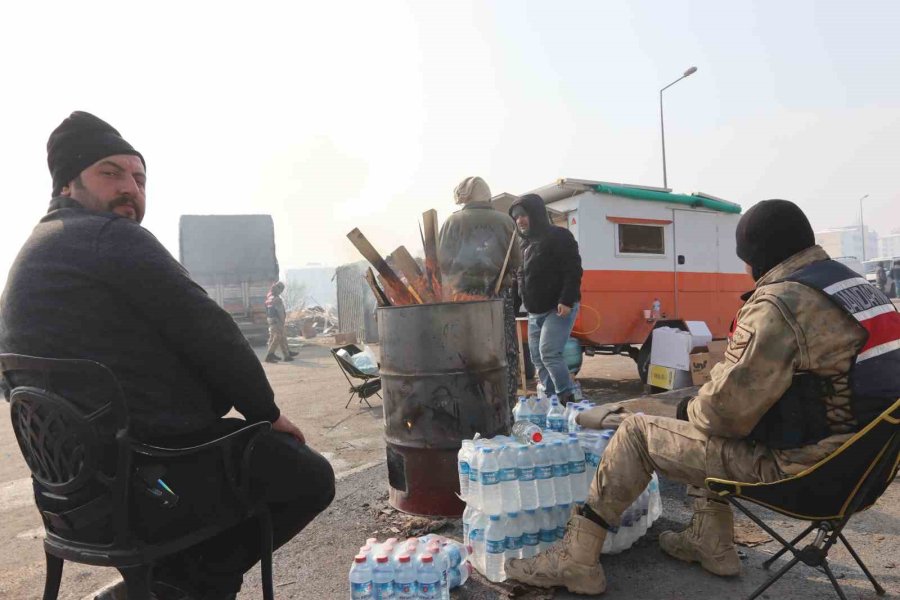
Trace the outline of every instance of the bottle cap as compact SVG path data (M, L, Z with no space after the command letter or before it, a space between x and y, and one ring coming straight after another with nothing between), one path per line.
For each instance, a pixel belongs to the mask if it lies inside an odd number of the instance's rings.
M399 556L398 561L401 563L409 563L411 559L409 555L407 554L403 554Z
M366 562L367 558L364 554L359 554L355 556L354 560L357 564Z
M424 553L421 558L421 562L426 563L431 563L433 562L433 558L431 554L427 553Z
M382 554L377 556L376 561L379 563L384 563L388 562L388 558L386 555Z
M486 447L481 450L485 453L491 453L493 452L493 448L487 447Z
M537 443L541 442L543 440L543 436L541 432L537 431L539 432L535 432L532 436L532 440Z

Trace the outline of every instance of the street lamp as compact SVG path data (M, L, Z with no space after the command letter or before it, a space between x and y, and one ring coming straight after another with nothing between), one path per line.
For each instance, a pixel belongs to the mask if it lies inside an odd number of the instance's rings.
M864 262L866 259L866 242L865 231L863 221L863 200L867 198L869 194L866 194L859 199L860 213L860 228L862 244L862 261Z
M665 147L665 140L663 114L663 92L674 84L691 75L697 71L697 67L692 66L683 73L683 75L671 83L659 90L660 104L661 139L662 141L662 161L663 165L664 187L668 189L667 181Z

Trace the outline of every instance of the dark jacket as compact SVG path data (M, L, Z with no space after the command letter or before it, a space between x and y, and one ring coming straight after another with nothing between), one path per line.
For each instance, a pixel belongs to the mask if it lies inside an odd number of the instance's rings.
M577 241L568 229L551 225L543 200L538 195L528 194L515 201L510 208L510 215L515 207L521 205L529 215L530 229L527 236L519 232L523 239L523 265L518 274L518 290L526 309L530 313L544 313L555 309L559 303L571 307L581 299L580 289L582 273L581 261Z
M217 305L151 233L132 220L109 213L89 212L72 200L57 198L25 243L12 266L0 303L0 351L47 357L92 359L110 367L123 387L134 431L139 438L148 439L192 433L204 429L235 407L248 421L273 421L280 416L262 366L230 315ZM103 404L97 398L87 403Z

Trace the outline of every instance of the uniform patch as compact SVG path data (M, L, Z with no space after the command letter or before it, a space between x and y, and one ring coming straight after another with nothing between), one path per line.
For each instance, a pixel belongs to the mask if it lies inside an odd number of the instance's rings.
M728 342L728 346L725 352L726 359L733 363L739 362L746 348L751 341L755 333L753 329L739 322L735 327L733 332Z

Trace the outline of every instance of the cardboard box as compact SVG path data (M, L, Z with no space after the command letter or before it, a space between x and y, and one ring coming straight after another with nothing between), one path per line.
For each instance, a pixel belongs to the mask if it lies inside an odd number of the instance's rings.
M686 321L685 323L692 337L692 349L708 345L712 340L712 334L705 322L701 321Z
M656 387L668 390L681 389L692 385L691 373L689 371L651 364L649 370L647 383Z
M692 348L692 337L689 332L667 327L661 327L653 330L650 363L654 365L687 371L690 370L689 354Z
M727 341L723 340L711 341L704 347L697 348L692 351L690 355L691 368L690 369L693 385L702 385L710 380L710 373L713 366L719 362L724 361L724 354L727 347Z

